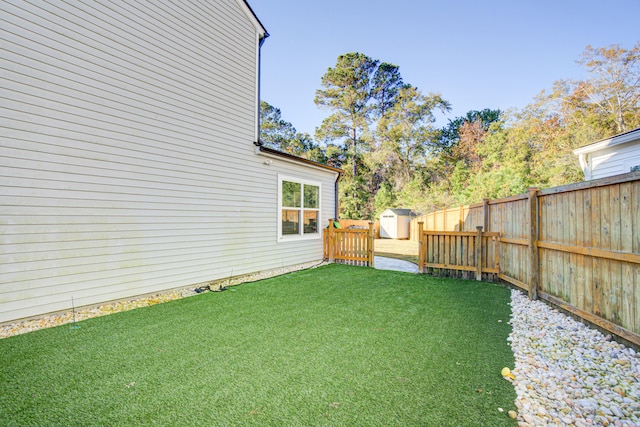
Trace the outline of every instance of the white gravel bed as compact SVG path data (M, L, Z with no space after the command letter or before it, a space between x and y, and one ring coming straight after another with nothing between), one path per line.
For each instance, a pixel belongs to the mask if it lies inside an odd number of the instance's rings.
M633 350L613 341L599 331L590 328L540 301L531 301L521 291L512 290L511 300L512 312L511 324L513 329L508 339L515 355L515 366L512 372L515 376L513 382L517 396L518 420L520 426L640 426L640 355Z

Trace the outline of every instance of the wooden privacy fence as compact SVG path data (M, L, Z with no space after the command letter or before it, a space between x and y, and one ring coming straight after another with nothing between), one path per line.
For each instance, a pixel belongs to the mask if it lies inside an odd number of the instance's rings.
M477 259L482 259L481 274L490 279L498 278L526 291L532 299L541 298L635 344L640 346L640 171L607 178L542 190L533 188L524 194L496 200L485 200L478 204L435 212L416 218L411 228L416 231L410 238L425 241L423 264L420 271L433 272L435 268L460 272L458 263L464 264L464 271L478 271ZM495 240L495 244L483 241L479 258L471 248L478 243L471 236L478 233L478 225L485 231L482 235ZM487 265L488 259L494 259L494 265Z
M324 230L324 257L331 262L374 267L374 236L375 232L373 223L369 221L367 229L359 228L336 228L334 224L335 220L329 220L329 225Z
M340 228L357 228L368 229L371 222L373 222L374 232L374 237L379 239L380 235L380 221L361 220L343 219L339 219L336 221L340 224Z
M446 209L421 215L411 220L410 225L410 240L419 241L419 222L424 223L424 229L435 231L457 231L474 232L477 226L482 225L485 231L489 230L486 224L481 219L474 218L482 214L483 203L479 204L469 205ZM490 200L485 198L484 203L486 203ZM469 224L476 224L472 226Z

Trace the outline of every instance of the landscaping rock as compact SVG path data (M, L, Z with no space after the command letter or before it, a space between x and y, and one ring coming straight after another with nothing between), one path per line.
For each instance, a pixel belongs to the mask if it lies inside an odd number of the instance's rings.
M531 301L520 291L512 289L512 332L508 338L515 356L515 368L510 371L516 376L513 382L517 395L516 404L520 426L574 425L579 426L601 425L640 426L640 414L635 410L640 404L640 355L633 350L613 341L598 331L590 328L539 301Z

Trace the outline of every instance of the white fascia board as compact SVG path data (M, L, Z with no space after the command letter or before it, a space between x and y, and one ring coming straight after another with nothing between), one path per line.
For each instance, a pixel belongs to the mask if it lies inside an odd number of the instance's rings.
M338 169L325 166L321 164L313 164L316 162L310 161L304 161L307 159L298 158L294 158L297 156L283 156L282 154L278 154L266 152L261 150L260 147L255 147L255 154L266 157L266 158L279 160L305 167L320 170L326 173L331 173L336 177L341 175L341 173ZM272 164L267 161L266 159L265 164L268 165Z
M258 34L260 39L264 38L268 36L268 32L259 20L249 5L246 0L236 0L236 2L243 11L255 28Z
M635 141L640 141L640 128L635 129L635 130L597 142L576 149L572 151L576 155L587 154L601 149L619 145Z

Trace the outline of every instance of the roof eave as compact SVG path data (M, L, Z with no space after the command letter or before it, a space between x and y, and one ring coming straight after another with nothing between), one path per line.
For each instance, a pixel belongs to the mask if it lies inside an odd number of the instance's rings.
M236 0L236 1L244 11L247 16L253 24L259 34L260 39L265 39L270 36L268 32L255 13L249 4L247 0Z
M341 168L337 168L324 164L287 153L267 147L263 145L257 145L257 149L259 153L268 155L293 162L306 164L306 165L330 171L338 174L341 176L345 173Z
M640 140L640 127L630 131L613 136L578 148L572 151L576 155L585 154L589 153L605 148L627 143L632 142L636 140Z

